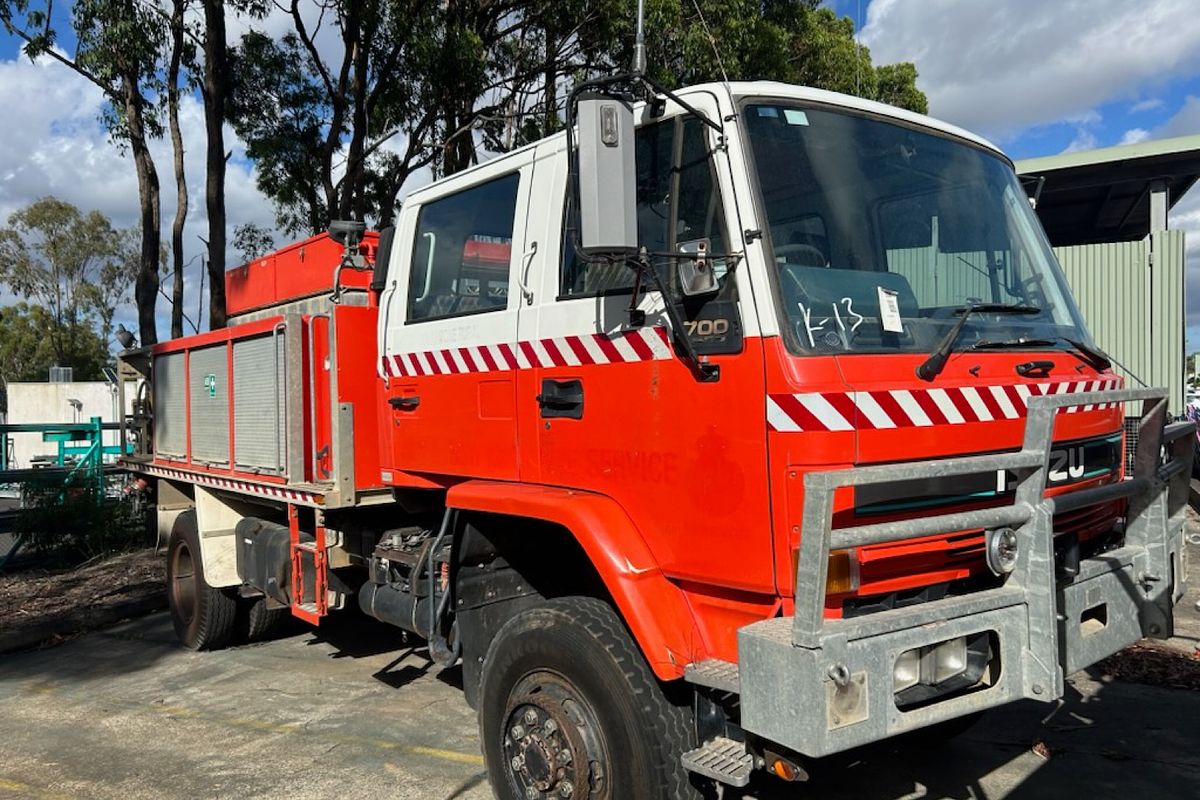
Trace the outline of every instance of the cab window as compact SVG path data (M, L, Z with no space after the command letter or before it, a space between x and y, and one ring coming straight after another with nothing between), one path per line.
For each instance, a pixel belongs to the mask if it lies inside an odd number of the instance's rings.
M428 203L419 212L409 284L407 319L410 323L500 310L507 307L513 230L520 176L514 173Z

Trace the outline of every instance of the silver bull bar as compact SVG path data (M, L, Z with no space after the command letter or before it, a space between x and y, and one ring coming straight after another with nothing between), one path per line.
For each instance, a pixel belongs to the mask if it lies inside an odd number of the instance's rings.
M1164 639L1173 633L1173 607L1185 590L1183 529L1196 426L1191 422L1167 423L1166 390L1153 388L1030 397L1022 450L1012 453L895 464L810 473L804 479L802 532L795 589L795 616L768 619L739 629L739 662L742 728L802 754L815 758L1022 698L1051 701L1063 696L1064 677L1148 636ZM1017 564L1002 586L848 619L824 619L829 551L965 530L1011 528L1018 536ZM1044 497L1055 415L1060 408L1143 401L1133 472L1120 483ZM993 472L1011 470L1019 481L1009 506L837 529L832 529L833 495L837 488ZM892 679L897 657L909 651L984 632L992 638L992 658L1000 661L983 688L903 710L896 705ZM1122 498L1129 499L1123 545L1080 562L1079 573L1067 582L1056 580L1053 528L1054 514Z

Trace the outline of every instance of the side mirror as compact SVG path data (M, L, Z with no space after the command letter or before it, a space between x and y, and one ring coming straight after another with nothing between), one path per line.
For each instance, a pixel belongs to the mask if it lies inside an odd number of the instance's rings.
M677 259L677 275L681 292L686 296L700 296L712 294L718 291L719 287L709 256L710 244L708 238L679 243L679 253L683 256Z
M579 99L576 117L578 122L578 190L581 249L588 254L632 254L638 251L636 203L636 186L634 116L632 107L621 99L589 92Z

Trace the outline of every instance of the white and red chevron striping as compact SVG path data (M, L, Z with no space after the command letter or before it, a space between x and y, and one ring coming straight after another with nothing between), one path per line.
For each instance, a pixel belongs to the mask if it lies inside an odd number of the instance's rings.
M160 477L194 483L205 486L311 505L316 505L318 495L310 492L296 490L289 487L257 483L209 475L201 473L150 465L138 466L137 470Z
M1071 394L1119 388L1120 379L1111 379L1002 385L888 390L865 392L835 392L768 395L766 403L769 429L779 432L817 431L847 431L855 428L886 429L947 425L1021 418L1026 414L1026 401L1032 395ZM1114 403L1065 407L1065 412L1086 411L1112 407Z
M657 326L609 334L575 335L519 342L514 345L506 343L470 346L384 356L382 362L384 374L390 377L408 377L504 371L520 369L609 364L668 359L671 355L666 328Z

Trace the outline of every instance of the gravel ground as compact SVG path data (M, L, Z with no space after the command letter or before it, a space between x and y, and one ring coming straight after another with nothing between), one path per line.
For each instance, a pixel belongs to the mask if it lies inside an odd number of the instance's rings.
M144 613L165 606L165 564L161 555L156 555L153 549L144 549L68 570L26 570L0 575L0 652L30 645L42 640L56 640L118 621L121 610Z

